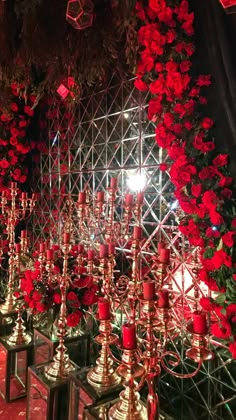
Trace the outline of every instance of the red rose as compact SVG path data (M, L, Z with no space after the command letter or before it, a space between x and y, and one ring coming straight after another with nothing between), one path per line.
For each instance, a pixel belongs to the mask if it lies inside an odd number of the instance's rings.
M227 317L230 317L235 316L236 312L236 304L234 303L230 304L229 304L226 309L226 313Z
M236 232L234 232L230 231L226 233L222 236L222 240L225 246L226 245L228 247L233 247L234 243L234 237L236 233Z
M148 88L147 84L143 81L142 80L141 78L137 78L134 83L135 86L138 90L143 91L147 91L148 89Z
M199 175L199 179L203 180L210 179L215 178L213 177L217 174L217 170L212 166L208 166L204 168L199 172L198 177Z
M209 238L218 238L220 236L220 232L216 229L211 228L213 227L208 227L206 231L206 236Z
M26 105L24 108L25 115L26 114L29 116L33 116L34 115L34 111L31 107Z
M211 328L211 333L215 336L219 338L223 338L224 339L229 338L232 333L231 331L231 327L228 321L224 319L222 319L219 324L213 324Z
M11 106L11 110L14 112L17 112L18 110L18 105L15 103L11 103L10 108Z
M232 342L229 344L229 349L232 355L232 358L235 359L236 357L236 341Z
M223 187L229 186L233 181L233 178L232 177L228 177L222 176L219 182L218 181L218 186Z
M232 196L232 191L228 188L224 188L221 192L221 196L226 199L230 199Z
M38 291L34 291L32 297L32 299L36 301L40 301L42 297L42 293L41 295Z
M214 309L214 305L212 299L208 297L202 297L199 302L203 309L207 311L210 311Z
M228 155L226 154L219 154L215 159L214 157L213 164L219 167L227 165L228 161Z
M191 191L193 195L193 196L198 197L201 195L202 187L202 185L200 184L194 184L196 185L192 185L191 190Z
M205 117L202 121L201 125L202 127L203 128L207 130L211 128L213 126L214 122L211 118L207 117Z
M83 313L81 311L77 310L76 311L68 315L67 316L67 326L70 327L74 327L78 325L82 317L83 317Z
M166 171L168 167L166 163L161 163L159 167L160 171L165 172Z
M55 304L60 304L61 302L61 297L59 293L54 293L53 298L53 302L57 303Z
M216 207L218 202L218 198L214 191L210 190L205 192L204 193L202 197L202 201L205 206L212 211L214 211Z
M211 76L209 75L200 75L197 80L197 85L201 87L203 86L207 86L211 85Z
M69 292L67 295L67 301L68 301L70 306L74 307L78 307L80 304L78 297L75 292Z
M38 312L45 312L47 309L46 305L40 302L37 302L36 309Z
M219 268L223 265L224 265L230 268L232 267L232 259L223 249L215 251L214 255L211 260L214 266L214 270L220 269Z

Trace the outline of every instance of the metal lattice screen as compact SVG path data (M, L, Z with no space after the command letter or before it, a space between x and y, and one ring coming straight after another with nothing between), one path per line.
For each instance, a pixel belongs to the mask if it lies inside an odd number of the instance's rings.
M49 153L41 155L41 176L38 187L41 192L40 210L37 212L34 223L34 240L50 237L52 243L57 243L60 237L63 211L68 193L76 201L79 191L85 188L93 195L98 190L105 190L109 183L111 177L118 176L119 188L116 216L119 220L121 209L121 198L128 189L128 179L136 174L141 174L145 180L145 200L143 209L142 222L145 234L145 240L142 245L143 259L145 263L145 252L155 252L158 241L164 239L170 248L174 263L172 275L174 292L173 315L180 329L180 336L171 343L182 359L182 373L190 373L195 367L184 355L188 342L182 329L185 325L184 314L187 309L192 310L193 281L192 256L195 250L188 249L188 245L178 231L180 212L174 196L168 173L160 171L160 163L168 161L163 151L156 146L154 126L146 117L146 98L133 87L133 80L122 80L114 75L105 88L95 87L84 93L79 103L69 110L59 106L52 106L49 112L49 126L48 137ZM236 419L236 373L235 364L228 359L228 354L224 346L215 343L216 358L204 364L194 379L180 380L163 372L160 383L160 392L162 404L166 411L173 415L176 420L211 420L219 420ZM200 295L207 293L206 287L200 284L199 289Z

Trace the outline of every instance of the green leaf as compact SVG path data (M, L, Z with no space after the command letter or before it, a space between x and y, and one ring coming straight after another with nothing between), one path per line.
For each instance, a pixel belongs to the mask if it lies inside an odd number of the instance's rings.
M226 298L226 295L224 294L219 294L215 299L216 302L221 305L225 302Z

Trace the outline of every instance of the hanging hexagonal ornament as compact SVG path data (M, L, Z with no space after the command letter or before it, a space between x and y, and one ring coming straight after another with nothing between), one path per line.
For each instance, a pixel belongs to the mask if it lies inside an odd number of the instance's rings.
M94 18L94 5L92 1L93 0L68 0L66 14L66 18L67 22L71 24L74 28L78 30L82 30L92 26Z

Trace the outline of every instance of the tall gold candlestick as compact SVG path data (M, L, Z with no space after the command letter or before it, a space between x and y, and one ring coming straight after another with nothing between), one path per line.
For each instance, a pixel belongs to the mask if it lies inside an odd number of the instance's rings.
M60 280L61 302L59 315L57 336L58 336L59 343L56 349L56 353L51 363L45 367L45 376L50 380L55 380L62 379L68 377L70 371L74 369L74 367L69 358L68 350L64 343L66 334L66 316L67 312L66 303L66 296L69 279L68 276L68 261L69 247L69 243L65 242L63 248L63 252L64 256L63 261L63 270Z
M9 269L8 280L7 295L5 301L1 306L0 304L0 312L5 313L11 312L14 308L15 301L14 294L14 279L15 257L15 227L17 218L16 217L16 207L17 183L11 183L11 206L9 214L7 220L7 232L9 240L9 248L8 252L9 258Z
M96 361L96 366L88 372L87 378L88 382L96 389L102 392L110 389L117 386L120 382L121 378L117 375L112 358L111 359L110 345L118 341L118 335L112 334L111 319L107 320L101 320L99 328L100 334L96 337L96 341L102 346L101 349L99 358Z
M142 365L138 363L138 359L137 350L131 350L125 349L123 352L121 365L117 369L117 373L121 376L123 384L125 388L120 394L120 400L112 406L109 412L108 416L109 420L147 420L147 410L144 404L140 400L140 396L137 390L137 384L136 380L144 375L145 369Z

